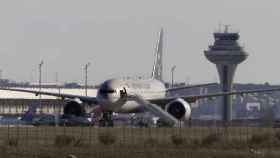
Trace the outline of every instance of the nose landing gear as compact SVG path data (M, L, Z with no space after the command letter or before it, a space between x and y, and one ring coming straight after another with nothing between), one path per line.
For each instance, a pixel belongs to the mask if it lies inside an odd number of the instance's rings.
M113 127L114 125L113 119L112 116L112 112L110 111L106 112L103 112L102 118L99 120L99 126L102 127Z

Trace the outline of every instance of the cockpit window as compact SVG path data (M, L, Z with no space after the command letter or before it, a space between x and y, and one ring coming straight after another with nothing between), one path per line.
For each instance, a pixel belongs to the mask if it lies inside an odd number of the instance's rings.
M104 89L100 89L99 92L104 94L107 93L114 93L116 91L114 90L107 89L107 90Z

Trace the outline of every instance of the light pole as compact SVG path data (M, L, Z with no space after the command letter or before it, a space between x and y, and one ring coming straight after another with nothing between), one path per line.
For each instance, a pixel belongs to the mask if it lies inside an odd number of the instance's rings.
M173 67L172 65L171 72L171 81L172 79L171 84L172 88L174 85L174 72L176 68L175 64Z
M58 89L58 93L60 94L60 86L58 82L58 72L56 72L55 75L56 88Z
M84 68L85 72L85 94L87 97L87 86L88 72L88 68L90 65L89 61L85 66Z
M42 84L41 86L42 82L42 72L43 60L41 60L41 62L39 64L39 92L41 92L41 88ZM40 113L42 113L41 97L41 94L39 94L39 101Z
M0 80L2 80L2 72L3 72L1 68L0 70Z

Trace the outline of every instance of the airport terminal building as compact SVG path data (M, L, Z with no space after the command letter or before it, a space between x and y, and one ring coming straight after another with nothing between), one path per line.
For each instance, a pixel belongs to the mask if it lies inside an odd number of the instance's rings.
M40 111L44 113L54 114L55 113L62 114L64 106L67 101L68 100L63 100L60 98L49 96L41 95L43 96L37 96L33 94L29 93L19 92L0 90L0 115L17 115L21 114L26 111L31 104L40 104L41 109L37 109L38 113ZM41 91L60 93L72 94L79 95L85 95L85 90L81 88L59 88L61 89L53 88L42 88ZM89 88L87 92L89 96L96 96L97 90L98 89ZM91 108L87 105L85 105L85 109L88 113L89 112ZM23 88L21 89L36 90L40 90L37 88Z

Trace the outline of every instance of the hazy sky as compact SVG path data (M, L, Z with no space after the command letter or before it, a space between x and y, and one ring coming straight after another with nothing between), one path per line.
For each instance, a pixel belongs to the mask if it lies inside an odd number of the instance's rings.
M240 44L245 45L245 49L249 54L248 59L238 67L235 78L235 82L250 83L248 82L261 83L266 81L276 84L280 84L280 76L278 70L280 66L279 60L280 54L280 5L279 0L213 0L209 1L203 0L172 0L167 1L161 0L124 0L110 1L102 0L98 1L92 0L1 0L0 5L0 67L3 71L3 77L19 81L21 80L35 82L38 77L38 65L41 59L44 59L43 72L43 82L54 82L56 71L60 81L83 81L83 67L87 62L91 62L89 69L89 84L99 83L108 78L128 76L150 76L152 68L155 46L159 30L161 26L165 29L164 44L164 79L170 82L170 68L176 64L175 81L189 81L193 83L216 81L217 77L216 67L205 59L203 52L213 41L212 32L217 29L219 23L232 25L234 29L239 30L241 35Z

